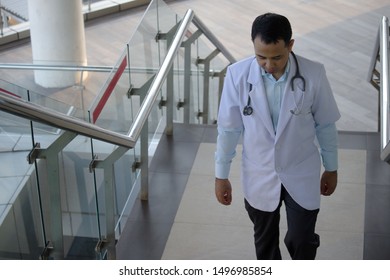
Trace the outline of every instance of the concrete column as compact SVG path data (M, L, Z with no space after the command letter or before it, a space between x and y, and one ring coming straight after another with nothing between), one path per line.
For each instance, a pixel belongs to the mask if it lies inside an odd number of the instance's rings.
M30 27L30 31L33 59L34 64L45 65L87 65L86 47L84 29L84 23L82 11L82 0L29 0L28 3ZM35 70L35 82L44 87L50 88L71 86L80 82L81 73L70 71L53 71ZM82 79L87 77L85 72Z

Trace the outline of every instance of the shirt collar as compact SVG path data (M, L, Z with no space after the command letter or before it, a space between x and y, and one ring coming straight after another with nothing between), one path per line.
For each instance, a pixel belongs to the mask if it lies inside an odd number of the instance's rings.
M268 73L261 67L261 74L264 80L265 77L274 82L284 82L286 79L290 70L290 58L287 63L287 65L285 71L279 80L276 80L273 76L272 74Z

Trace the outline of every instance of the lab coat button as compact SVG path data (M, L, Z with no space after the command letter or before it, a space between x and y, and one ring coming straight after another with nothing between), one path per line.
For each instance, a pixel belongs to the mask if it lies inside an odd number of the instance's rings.
M280 167L276 167L276 171L279 172L283 171L282 170L282 168Z

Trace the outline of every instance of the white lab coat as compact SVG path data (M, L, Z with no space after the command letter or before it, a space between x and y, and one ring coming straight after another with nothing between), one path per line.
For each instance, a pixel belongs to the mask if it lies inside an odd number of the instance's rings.
M315 125L333 123L339 119L340 115L323 65L298 56L297 57L301 74L306 78L306 90L302 101L302 91L297 91L297 87L301 89L303 84L299 81L295 83L296 93L292 93L290 81L296 70L296 63L290 54L290 69L282 101L276 133L273 127L261 73L260 67L254 57L248 58L229 66L225 79L218 117L218 125L228 129L243 128L243 143L241 177L244 195L247 200L253 207L265 211L273 211L278 207L282 183L294 200L303 207L310 210L320 208L320 182L321 160L318 147L315 143ZM248 93L251 97L251 105L253 109L253 115L243 116L243 110L248 101ZM300 114L294 115L290 111L298 108Z

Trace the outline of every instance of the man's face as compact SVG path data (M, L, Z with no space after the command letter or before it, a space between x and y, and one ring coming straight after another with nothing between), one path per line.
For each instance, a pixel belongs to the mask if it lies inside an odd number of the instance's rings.
M291 40L287 46L283 40L278 40L276 44L273 43L265 44L258 35L253 42L254 44L254 48L257 61L262 68L268 73L272 74L277 81L283 74L285 70L288 61L289 55L292 49L295 40Z

